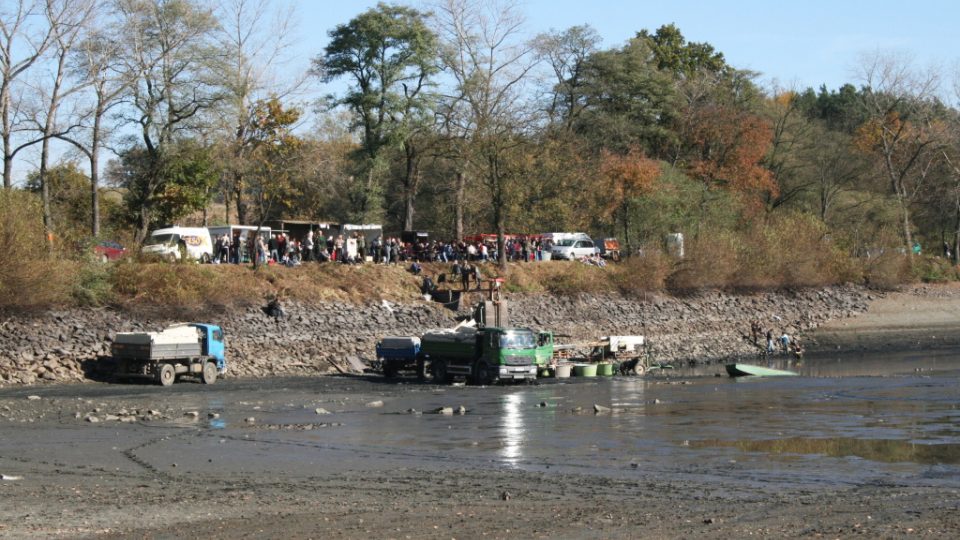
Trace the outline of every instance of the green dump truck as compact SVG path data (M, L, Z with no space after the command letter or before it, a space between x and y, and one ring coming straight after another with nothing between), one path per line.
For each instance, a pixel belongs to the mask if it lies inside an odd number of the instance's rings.
M461 377L477 384L493 384L500 380L534 380L537 376L537 334L526 328L475 327L463 326L453 329L427 332L422 336L420 353L429 364L435 381L440 383L451 382L454 378Z

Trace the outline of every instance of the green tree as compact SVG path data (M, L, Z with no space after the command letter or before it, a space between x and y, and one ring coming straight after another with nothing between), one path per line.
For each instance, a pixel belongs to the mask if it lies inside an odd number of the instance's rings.
M428 120L431 100L426 91L430 83L430 77L438 71L436 35L426 25L425 14L411 8L381 3L329 32L330 40L323 54L314 60L314 72L326 82L345 76L351 80L350 90L340 97L331 99L331 104L346 106L353 114L355 127L360 129L364 161L362 171L366 177L366 185L356 192L354 203L361 218L369 216L382 202L377 195L379 191L380 174L387 169L382 151L385 147L396 145L402 147L408 165L402 178L402 186L407 200L405 224L412 227L413 206L419 174L419 158L417 137Z
M677 26L672 23L660 27L652 34L647 30L640 31L637 35L637 39L644 41L652 52L657 69L669 72L679 77L690 77L701 71L717 74L722 74L730 70L722 53L716 51L713 46L707 43L687 42Z

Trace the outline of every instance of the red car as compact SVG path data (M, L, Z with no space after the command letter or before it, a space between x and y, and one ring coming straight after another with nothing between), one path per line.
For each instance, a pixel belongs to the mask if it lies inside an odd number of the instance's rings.
M104 262L116 260L124 256L126 252L125 248L117 242L109 241L99 241L94 247L94 252L99 259Z

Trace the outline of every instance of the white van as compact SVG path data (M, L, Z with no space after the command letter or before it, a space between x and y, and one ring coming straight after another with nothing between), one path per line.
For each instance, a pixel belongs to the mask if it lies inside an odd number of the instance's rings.
M599 252L594 242L587 234L578 232L579 233L549 233L543 234L544 238L548 238L552 241L551 256L552 259L560 259L575 260L584 256L591 256Z
M179 260L184 257L206 263L212 261L213 247L209 230L202 227L174 227L154 230L146 240L141 250L143 254L155 255L167 260Z

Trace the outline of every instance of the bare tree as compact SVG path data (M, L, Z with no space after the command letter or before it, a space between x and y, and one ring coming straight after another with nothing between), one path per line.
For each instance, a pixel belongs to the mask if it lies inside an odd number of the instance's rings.
M0 4L0 138L3 144L3 180L4 188L8 189L12 187L12 171L13 161L17 153L29 144L16 146L13 140L18 104L14 98L14 84L17 79L40 59L53 41L53 29L42 16L44 12L44 4L37 0L6 0ZM44 22L39 25L31 25L32 21L39 16Z
M82 89L84 82L71 86L64 86L68 70L68 60L75 46L82 37L96 5L92 0L48 0L46 8L47 23L53 36L51 50L53 54L54 68L51 81L42 88L41 94L45 109L37 122L40 133L41 154L40 156L39 179L41 187L43 212L43 223L48 240L52 239L53 227L50 203L50 191L46 176L49 165L49 150L51 139L59 135L68 133L70 129L59 125L57 119L62 100Z
M935 106L939 81L937 73L932 70L924 72L914 68L911 59L906 56L877 52L862 57L859 68L859 76L865 88L861 93L868 120L860 129L857 143L877 157L878 169L888 185L900 211L901 233L908 253L912 253L913 243L911 209L936 163L941 158L944 133L943 125L936 119Z
M225 154L229 156L222 178L227 222L229 218L231 199L235 205L238 221L245 224L248 219L245 177L252 145L249 134L251 107L259 100L274 97L282 100L295 96L307 81L307 69L299 70L294 77L284 77L287 55L296 38L297 13L293 4L272 2L268 0L224 0L217 13L220 24L215 38L224 57L218 68L221 74L226 96L223 121L233 135L225 144Z
M100 236L100 203L99 199L100 183L100 153L108 133L108 128L105 123L107 113L121 102L120 98L128 88L128 82L120 75L121 63L120 59L122 44L118 36L119 29L101 18L92 24L96 29L88 34L85 40L78 45L73 68L74 76L85 85L92 98L86 110L80 113L86 137L80 137L69 134L63 134L58 137L70 143L86 157L89 163L89 175L91 183L91 234L95 237Z
M447 97L449 124L469 142L468 155L477 174L488 189L494 224L498 235L498 253L501 266L506 264L505 238L509 193L521 180L517 167L523 160L521 155L529 133L537 121L536 108L527 99L530 94L525 87L531 80L529 75L540 59L534 53L534 44L522 40L523 18L516 3L497 0L446 0L437 7L438 33L442 42L441 53L444 66L455 82L455 92Z
M560 32L552 32L539 35L536 39L537 52L546 60L552 73L551 88L547 91L548 101L545 108L552 122L559 123L567 130L572 129L574 123L585 106L582 96L582 88L584 84L584 67L589 56L596 51L601 41L599 34L590 25L579 25Z
M223 57L211 38L217 22L210 10L193 0L115 0L122 27L121 41L124 45L123 66L124 77L130 82L131 106L125 120L139 129L139 142L143 144L147 162L140 165L143 172L126 195L137 212L135 242L140 245L149 232L157 202L156 197L168 180L163 170L168 148L172 148L179 136L200 131L200 116L222 100L214 68Z

